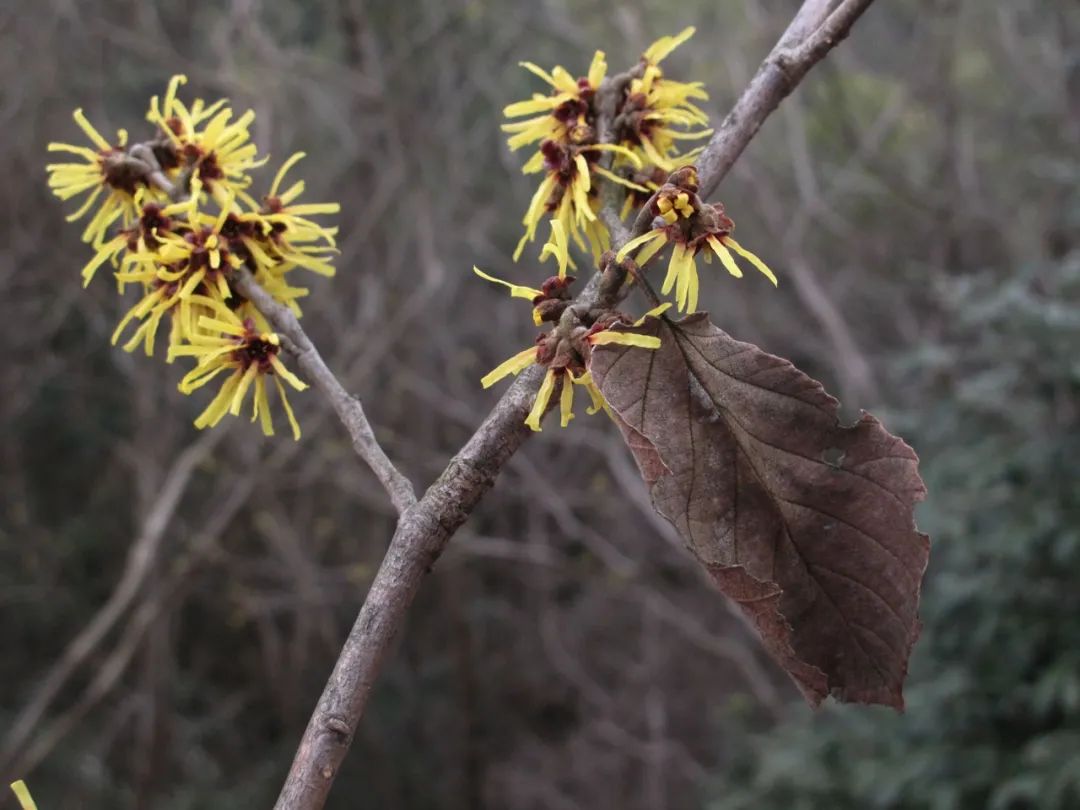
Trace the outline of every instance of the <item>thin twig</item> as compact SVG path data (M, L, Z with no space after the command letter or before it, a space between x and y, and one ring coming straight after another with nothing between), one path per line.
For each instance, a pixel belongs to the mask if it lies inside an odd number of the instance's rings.
M415 506L402 515L387 552L305 732L288 777L275 807L281 810L322 808L354 735L376 677L422 581L442 553L450 538L491 486L502 467L532 433L524 423L542 376L542 369L534 367L523 372L470 439Z
M234 275L234 286L238 292L253 303L283 339L283 344L294 356L307 378L326 396L348 432L358 455L367 463L386 490L400 515L416 503L416 496L411 483L393 464L377 440L359 399L347 391L329 368L293 313L285 306L279 303L256 282L248 270L241 268Z
M522 423L540 383L542 369L534 367L523 372L438 479L416 504L402 514L394 537L303 736L275 810L321 810L354 735L378 673L423 578L505 464L531 433ZM842 0L830 14L831 0L808 0L719 128L698 162L703 196L714 190L770 113L810 70L846 33L872 0ZM617 249L633 235L607 205L602 213ZM590 308L599 300L600 275L595 275L574 303ZM311 346L298 324L287 328L271 319L276 328L300 346ZM239 289L262 294L267 303L277 306L257 285L245 280ZM643 233L649 226L649 217L639 217L633 228ZM340 386L328 371L326 384ZM610 130L610 122L602 122L601 133ZM263 306L255 294L250 297L262 310ZM317 381L319 376L304 368Z
M831 0L807 0L777 45L766 58L746 89L713 135L698 161L700 196L706 198L712 194L766 119L801 81L813 66L845 37L856 20L874 0L843 0L830 12Z

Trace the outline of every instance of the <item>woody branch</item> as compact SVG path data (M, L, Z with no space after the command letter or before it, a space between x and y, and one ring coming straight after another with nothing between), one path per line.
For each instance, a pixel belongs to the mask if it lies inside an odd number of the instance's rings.
M276 806L277 810L318 810L322 808L354 735L376 679L426 572L430 571L450 539L489 488L504 465L532 432L523 423L541 381L542 369L534 366L521 374L436 481L419 500L402 512L391 543L304 733ZM805 76L846 34L873 0L806 0L751 82L715 132L698 161L702 197L712 194L766 119ZM298 324L246 275L242 275L237 288L257 304L273 327L288 338L304 367L338 409L335 391L344 391L320 359L309 368L302 354L312 345ZM625 294L621 269L609 263L610 272L594 276L573 304L587 308L601 302L614 303ZM608 203L601 212L616 248L650 228L650 216L640 216L628 230ZM619 90L620 77L611 77L600 89L610 97ZM346 417L338 410L355 443L359 441ZM600 132L610 131L610 119L605 121L601 112ZM380 478L392 495L393 479Z

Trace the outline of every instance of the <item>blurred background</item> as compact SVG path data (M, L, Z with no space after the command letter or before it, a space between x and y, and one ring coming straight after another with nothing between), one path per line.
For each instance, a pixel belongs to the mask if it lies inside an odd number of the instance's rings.
M880 1L769 121L719 190L743 240L779 273L779 291L756 274L703 280L702 303L725 330L792 359L855 409L870 408L919 451L930 495L918 516L934 542L904 713L832 706L812 714L651 508L632 462L610 423L581 414L567 431L550 426L517 455L427 580L334 788L329 808L569 809L1080 808L1080 7L1064 0ZM532 187L498 133L502 106L541 88L517 60L584 71L595 47L621 70L653 39L694 23L699 33L669 61L673 76L706 82L719 120L792 16L794 0L642 0L615 5L597 0L235 0L191 5L142 0L7 0L0 9L1 339L8 357L0 367L0 733L4 778L26 777L42 808L263 808L272 805L303 728L392 532L393 517L385 496L316 392L294 396L305 438L266 440L244 420L201 435L190 423L206 402L175 391L182 369L112 348L108 337L124 308L104 278L84 292L78 274L89 253L45 186L46 142L83 140L69 116L80 105L104 133L124 126L138 139L147 102L176 71L191 77L186 96L227 97L256 111L255 139L274 164L302 148L310 199L343 203L338 277L311 280L304 321L332 367L362 399L386 449L421 489L430 483L499 396L480 389L479 376L533 338L525 306L471 276L470 265L530 284L544 276L531 261L509 262Z

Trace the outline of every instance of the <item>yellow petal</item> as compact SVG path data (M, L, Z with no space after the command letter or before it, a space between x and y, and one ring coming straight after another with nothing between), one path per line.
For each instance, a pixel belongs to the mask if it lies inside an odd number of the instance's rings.
M592 165L592 172L597 174L624 186L640 192L649 193L649 189L626 179L598 165Z
M81 108L75 110L73 114L73 118L79 126L93 143L100 149L104 151L111 150L111 146L90 123Z
M591 401L591 406L586 409L587 415L593 415L602 409L607 410L608 407L601 394L592 379L590 372L587 371L579 377L572 378L574 383L585 387Z
M547 409L555 383L555 370L548 369L537 395L532 408L524 423L534 431L538 432L541 430L540 423Z
M549 254L555 256L558 264L558 277L563 280L566 276L567 265L572 265L569 257L567 236L563 224L557 219L550 219L551 237L543 247L539 258L543 262Z
M624 146L613 144L595 144L583 148L584 151L607 151L615 153L627 158L636 168L642 168L642 161L633 151Z
M577 83L573 76L564 68L560 66L555 66L551 74L556 84L557 89L561 91L561 93L569 95L576 95L579 90Z
M531 99L512 103L503 108L503 116L509 118L549 111L558 106L559 102L558 98L550 97L537 96Z
M540 290L522 285L518 285L499 279L484 272L474 265L473 268L474 273L483 279L507 287L510 291L511 297L516 297L531 300L543 294Z
M296 391L302 391L308 388L308 385L301 380L294 374L286 368L282 361L275 355L270 355L270 362L277 376L289 383Z
M561 427L567 427L570 421L574 418L573 409L573 386L568 372L562 376L562 389L560 393L560 419Z
M646 265L651 258L662 249L667 244L666 239L656 240L642 248L635 257L636 263L640 266Z
M591 345L603 345L616 344L640 347L650 349L658 349L662 343L659 337L622 332L616 332L605 330L589 336L588 340Z
M660 230L651 230L640 236L634 238L627 242L618 252L616 256L616 261L620 262L624 261L628 254L641 245L654 240L661 242L666 242L666 235L664 231Z
M202 413L196 418L194 425L198 428L212 427L219 423L227 411L234 392L242 376L239 372L231 376L225 381L217 394Z
M499 365L481 379L482 387L486 389L496 382L509 375L516 375L536 362L537 347L531 347L516 354Z
M531 62L524 61L517 64L529 71L554 87L557 87L556 82L552 75L535 64Z
M666 302L655 307L647 312L633 324L635 327L639 327L643 325L647 318L654 317L658 317L667 311L673 305L669 302Z
M37 806L31 796L26 784L23 780L18 780L10 784L10 786L23 810L37 810Z
M729 236L723 236L720 241L734 250L741 256L749 261L775 285L773 286L778 286L778 281L776 277L767 265L759 259L756 255L742 247L734 239Z
M665 295L669 294L673 288L680 274L685 252L685 246L680 243L676 243L674 247L670 258L666 275L660 292Z
M301 430L288 399L286 391L279 378L274 378L282 405L284 409L293 432L294 441L298 441L301 436Z
M577 169L577 174L574 181L575 190L579 185L583 192L587 192L591 189L589 168L587 162L583 155L579 154L574 156L574 162Z
M210 331L216 331L240 337L247 333L242 323L238 322L228 322L208 316L203 315L199 317L198 324L200 328Z
M253 422L257 415L260 420L260 425L264 435L269 436L274 435L272 419L267 394L265 377L261 376L256 380L256 389L254 401L254 405Z
M209 368L202 366L198 366L190 371L183 377L178 385L178 390L188 396L195 390L205 385L224 371L238 368L235 363L219 361L220 364Z
M300 160L306 156L304 152L296 152L287 159L282 165L275 176L268 195L272 197L277 196L278 189L287 171Z
M736 264L732 255L725 245L713 235L706 238L708 243L731 275L737 278L741 278L743 274L741 270Z
M643 54L645 60L653 64L657 64L665 58L676 48L687 40L694 34L696 29L692 26L684 29L678 34L674 36L668 36L662 37L652 44Z
M691 313L697 311L699 288L699 277L697 272L696 265L692 265L692 269L687 275L688 279L685 300L686 305L685 311Z
M606 74L607 66L604 51L597 50L595 53L589 68L587 76L590 86L594 89L598 88Z
M229 412L235 416L239 416L241 407L245 396L248 389L258 373L258 368L255 364L251 364L240 378L232 397L229 408Z

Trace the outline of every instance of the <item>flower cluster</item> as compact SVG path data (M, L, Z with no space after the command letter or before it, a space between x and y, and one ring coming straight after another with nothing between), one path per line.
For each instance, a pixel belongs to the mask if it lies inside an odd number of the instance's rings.
M630 319L616 311L582 312L573 307L569 287L576 280L565 272L570 264L567 239L558 219L552 219L552 239L545 245L542 258L555 257L559 273L545 280L539 289L513 284L494 277L474 267L474 272L484 279L507 287L511 296L529 300L533 306L533 320L536 325L553 324L549 331L537 335L535 345L512 356L482 378L481 383L485 389L509 375L516 375L532 365L543 365L547 370L540 389L525 422L533 431L541 431L540 423L557 389L561 413L561 425L565 428L573 417L574 385L583 387L592 401L586 413L593 414L602 409L610 414L610 410L587 370L592 348L597 345L618 344L654 349L660 346L659 338L612 330L615 325L631 325ZM670 305L666 304L653 309L632 325L640 326L646 318L660 316Z
M674 294L679 311L695 311L698 299L697 254L703 251L707 262L715 255L733 276L743 275L732 252L744 258L776 284L776 277L760 259L737 243L731 236L734 224L720 204L706 204L699 198L697 169L691 163L699 150L677 155L677 141L710 136L707 115L694 103L708 98L701 84L679 82L666 76L660 64L695 32L689 27L677 35L660 38L645 50L638 64L625 73L609 77L604 53L597 50L586 75L576 78L560 66L549 72L529 62L521 65L549 85L549 92L506 106L504 116L517 120L503 125L512 150L539 144L522 171L544 174L522 221L526 230L514 254L515 262L534 237L544 217L550 218L550 236L540 252L541 261L555 256L559 271L538 288L506 282L473 268L480 277L507 287L511 295L531 301L535 325L552 324L551 330L538 336L535 345L511 357L483 378L484 387L537 363L548 370L525 424L538 431L541 419L557 390L564 427L572 418L573 386L584 386L593 402L590 412L607 408L601 393L592 382L587 368L593 347L611 342L647 349L659 348L659 338L611 328L631 321L613 309L592 311L571 302L569 244L590 249L595 260L610 267L621 265L637 248L636 266L643 266L669 243L673 248L662 292ZM623 192L622 220L640 208L656 226L611 254L609 233L598 215L603 184ZM644 316L660 316L671 304L662 304Z
M742 273L731 252L743 257L777 286L776 276L757 256L744 248L731 237L735 224L724 212L722 204L705 204L698 198L698 178L696 169L691 166L675 171L655 195L650 213L662 220L662 224L627 242L616 255L617 261L623 261L635 248L640 248L635 258L638 265L643 266L668 243L673 246L666 276L660 291L666 295L674 288L679 311L693 312L697 307L699 283L695 258L700 251L708 263L714 254L733 277L740 278Z
M197 98L189 107L177 95L185 77L174 76L162 100L153 97L146 119L157 128L150 141L129 145L126 131L119 131L114 142L108 142L78 109L73 117L91 143L91 147L51 143L48 151L70 153L81 161L48 165L49 186L63 201L86 194L83 204L67 219L72 222L94 212L81 236L95 251L81 272L85 287L105 264L111 265L121 295L130 287L138 291L137 299L120 321L111 339L129 352L140 346L151 356L163 321L169 324L167 362L178 356L194 356L199 364L180 383L181 392L190 393L227 369L233 372L195 424L200 428L216 424L226 412L238 416L247 392L253 391L252 421L258 420L267 436L273 433L266 378L272 376L295 439L300 433L280 380L301 391L306 386L285 368L279 356L281 343L259 312L234 289L233 281L239 272L251 272L259 284L297 316L303 314L297 301L309 292L293 282L299 268L332 277L336 229L325 227L310 218L339 212L338 204L297 202L305 188L303 180L287 184L284 177L304 154L296 153L281 166L265 195L257 199L248 192L252 182L249 172L265 163L250 140L251 110L237 117L224 99L211 104Z
M587 326L577 321L561 322L547 332L537 336L535 345L512 356L482 378L481 383L485 389L509 375L516 375L532 365L541 365L547 369L539 390L525 422L533 431L541 431L540 423L557 391L560 410L560 425L565 428L573 418L574 385L583 387L592 401L586 412L591 415L603 410L611 416L611 411L587 369L592 348L599 345L618 344L654 350L660 347L660 338L612 330L614 326L621 324L639 326L649 317L657 317L671 305L663 304L633 323L620 313L610 312ZM570 304L567 300L561 310L566 310Z
M604 52L596 52L586 75L576 79L562 67L555 67L550 73L529 62L521 65L549 85L549 92L506 106L504 116L518 120L502 125L512 150L538 143L538 149L522 168L525 173L544 175L522 220L526 230L513 257L518 260L526 244L534 240L539 223L546 216L554 217L568 236L583 249L586 242L595 260L611 245L608 230L598 217L600 190L605 183L614 183L625 189L628 211L634 200L642 201L657 187L656 171L666 174L694 154L676 155L676 140L708 137L707 116L692 101L708 98L700 83L683 83L667 78L659 64L678 46L694 33L689 27L675 37L663 37L646 50L637 66L618 77L608 77ZM614 142L601 142L598 130L599 100L602 93L614 93ZM610 154L611 166L602 165Z

